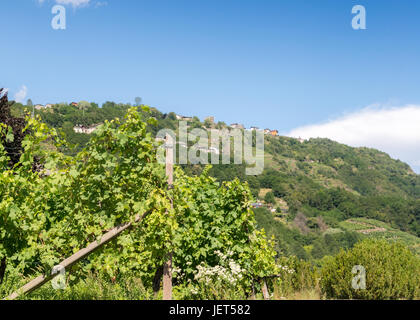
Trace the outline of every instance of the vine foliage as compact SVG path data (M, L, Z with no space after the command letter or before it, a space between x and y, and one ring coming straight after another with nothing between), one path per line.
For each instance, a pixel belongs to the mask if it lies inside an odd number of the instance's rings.
M154 122L150 116L146 123L140 115L149 110L145 106L141 112L136 107L130 109L124 118L105 122L95 133L87 146L73 158L60 152L66 145L60 133L41 122L39 118L30 118L8 121L7 97L3 96L1 108L0 157L0 260L7 261L6 276L32 277L37 273L47 273L62 260L83 248L92 241L100 239L105 232L122 223L133 222L136 215L151 211L145 219L72 268L69 284L82 280L88 273L94 272L112 279L128 275L140 278L144 284L151 287L155 273L163 264L169 252L173 252L175 268L179 271L175 280L175 284L193 283L200 266L213 267L221 263L219 252L227 253L243 271L236 286L248 291L253 278L263 277L276 271L272 241L267 239L263 231L258 231L250 205L252 197L248 187L237 180L220 184L208 175L208 169L199 176L189 177L180 168L176 168L174 187L168 190L164 167L155 160L158 144L145 127ZM11 146L21 145L20 157L13 157L10 151ZM39 164L34 171L34 162Z

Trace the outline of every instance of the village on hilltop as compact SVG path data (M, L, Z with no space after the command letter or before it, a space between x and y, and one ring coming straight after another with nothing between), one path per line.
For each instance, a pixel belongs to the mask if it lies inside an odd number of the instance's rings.
M233 129L237 129L251 131L258 131L262 132L266 135L269 135L274 137L279 136L278 130L266 128L267 129L261 129L255 126L250 126L252 127L246 128L243 124L237 123L233 123L226 127L228 127ZM98 124L90 125L91 126L79 125L75 125L73 129L75 133L87 134L91 134L102 124ZM176 114L175 116L177 120L182 121L193 121L194 119L193 117ZM38 104L33 107L37 110L42 110L51 109L53 106L53 104L48 104L44 105ZM212 126L215 125L215 119L212 115L203 120L208 123ZM71 102L69 105L76 107L80 105L76 102ZM299 137L298 140L299 142L303 143L305 140ZM217 152L219 151L209 149L208 152Z

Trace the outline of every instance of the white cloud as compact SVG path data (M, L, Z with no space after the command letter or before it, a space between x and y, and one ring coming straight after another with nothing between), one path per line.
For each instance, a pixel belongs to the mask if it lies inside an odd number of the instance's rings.
M27 88L24 84L19 91L14 95L14 99L16 102L23 103L27 95Z
M407 106L389 108L379 107L368 107L357 112L352 113L324 123L300 127L293 130L287 134L287 136L296 137L301 137L306 139L319 137L326 138L355 147L360 147L364 146L378 149L389 154L394 158L400 159L412 166L415 171L420 172L420 106L416 105L405 105Z

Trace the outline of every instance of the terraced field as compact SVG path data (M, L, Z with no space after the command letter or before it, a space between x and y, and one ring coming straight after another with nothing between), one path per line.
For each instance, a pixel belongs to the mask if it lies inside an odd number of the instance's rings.
M416 254L420 255L420 238L406 232L393 228L386 223L377 220L364 218L353 218L339 223L339 227L343 229L349 231L354 231L362 234L366 236L366 237L386 239L392 241L401 241L408 245L412 249L416 252Z

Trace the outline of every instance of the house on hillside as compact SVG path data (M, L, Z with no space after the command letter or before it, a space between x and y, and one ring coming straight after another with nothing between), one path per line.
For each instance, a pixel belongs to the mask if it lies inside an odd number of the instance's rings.
M73 106L78 107L78 103L74 102L73 102L69 105Z
M78 125L73 128L74 132L79 133L87 134L91 134L102 124L96 124L98 125L94 125L87 127L82 125Z
M278 134L278 130L271 130L270 133L272 136L277 136Z
M254 202L256 203L252 203L251 206L251 207L255 208L259 208L263 207L263 204L260 202Z
M51 104L46 104L45 106L40 104L38 104L33 107L37 110L40 110L50 108L52 108L53 105Z
M234 129L244 129L244 126L242 124L234 123L229 126L232 127Z
M176 119L182 121L192 121L193 119L194 118L180 115L176 115Z

